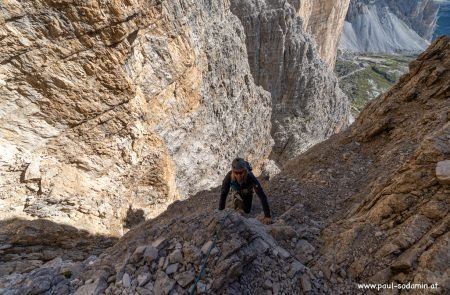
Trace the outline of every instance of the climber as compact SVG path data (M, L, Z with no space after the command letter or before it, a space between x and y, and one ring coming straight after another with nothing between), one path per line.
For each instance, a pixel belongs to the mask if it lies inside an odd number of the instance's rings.
M264 217L259 220L266 225L272 223L271 215L267 198L259 182L253 174L249 163L241 158L237 158L232 161L232 170L228 172L223 181L221 191L219 207L219 211L225 208L227 196L231 187L231 203L234 209L242 210L246 213L250 213L252 204L253 190L256 192L261 201L264 213Z

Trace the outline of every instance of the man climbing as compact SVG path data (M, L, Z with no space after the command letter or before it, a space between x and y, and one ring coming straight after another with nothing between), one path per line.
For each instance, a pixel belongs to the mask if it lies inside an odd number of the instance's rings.
M219 210L223 210L225 207L227 197L231 187L231 201L233 208L242 210L246 213L250 213L252 204L253 190L256 192L261 201L264 213L264 217L261 219L261 223L268 224L272 223L268 201L266 196L259 182L251 171L251 168L248 162L241 158L235 158L232 163L232 170L228 172L222 183L221 193L219 205Z

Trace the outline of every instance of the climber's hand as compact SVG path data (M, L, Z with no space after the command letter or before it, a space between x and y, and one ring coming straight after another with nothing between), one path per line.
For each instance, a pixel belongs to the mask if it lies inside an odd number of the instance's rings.
M264 217L266 216L260 218L260 220L261 223L268 225L272 223L272 218L270 217Z

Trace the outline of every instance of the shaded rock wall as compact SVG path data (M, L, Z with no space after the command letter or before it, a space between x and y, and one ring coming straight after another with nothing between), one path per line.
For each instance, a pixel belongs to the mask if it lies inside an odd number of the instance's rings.
M260 85L272 94L272 135L275 141L273 152L273 158L281 162L291 159L316 143L325 139L347 125L349 112L349 104L347 98L338 87L337 79L324 62L320 58L312 39L302 28L302 20L298 15L295 7L283 1L271 0L249 1L232 1L231 11L239 17L245 30L248 56L250 68L256 84Z
M43 217L72 224L93 231L120 233L122 220L127 217L125 211L143 209L149 217L157 214L175 199L216 184L227 169L232 158L238 155L248 157L257 167L268 156L272 142L269 134L271 109L270 95L254 84L248 67L244 36L239 20L229 10L228 2L190 1L124 1L105 3L94 1L61 1L8 2L2 4L0 24L0 91L2 99L0 103L0 153L1 177L0 208L2 216Z

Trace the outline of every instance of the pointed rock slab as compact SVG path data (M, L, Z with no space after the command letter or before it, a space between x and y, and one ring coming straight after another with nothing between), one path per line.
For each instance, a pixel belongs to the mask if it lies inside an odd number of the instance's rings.
M162 237L160 238L159 238L153 242L151 246L152 246L158 249L159 250L160 250L167 246L168 242L168 240L166 238Z
M143 257L145 261L149 264L155 260L158 259L159 253L158 255L158 250L156 247L152 246L147 246L144 252Z
M93 283L85 285L79 288L74 294L75 295L87 295L85 294L93 295L97 295L103 293L106 288L108 287L107 282L102 278L96 279Z
M205 243L201 249L202 253L206 255L208 252L213 243L213 241L207 241L209 242ZM218 253L218 249L215 247L211 249L211 251L210 255L214 255Z
M425 249L415 248L410 248L399 256L391 265L391 270L393 273L404 272L408 272L413 266L418 257L420 252L424 250Z
M312 287L310 279L308 275L306 274L305 274L300 277L300 282L304 293L312 291Z
M169 254L168 258L170 263L183 263L183 258L182 253L178 248L171 253Z
M132 255L129 262L136 263L142 259L144 254L147 247L148 246L140 246L136 248L136 249Z
M190 271L186 271L186 272L179 273L174 276L174 278L180 286L184 288L194 281L195 277L195 275L194 273Z
M278 246L279 247L276 247L273 251L274 254L284 259L286 259L290 257L291 256L289 252L283 248Z
M438 162L436 168L436 176L438 180L441 184L450 184L450 160L446 160L444 161Z
M37 180L41 179L40 164L40 159L38 158L36 158L30 163L25 172L24 177L24 181L28 181Z
M143 273L139 275L138 275L137 279L138 283L138 286L142 287L143 286L151 279L151 277L149 273Z
M122 280L123 286L123 287L128 289L129 288L131 287L131 279L128 273L125 273L123 276Z
M166 274L172 274L176 272L177 272L178 268L178 263L173 264L168 265L167 269L166 267Z
M167 274L163 272L159 271L157 275L157 276L153 290L155 295L165 295L169 294L172 289L173 289L175 285L175 281L169 278Z

